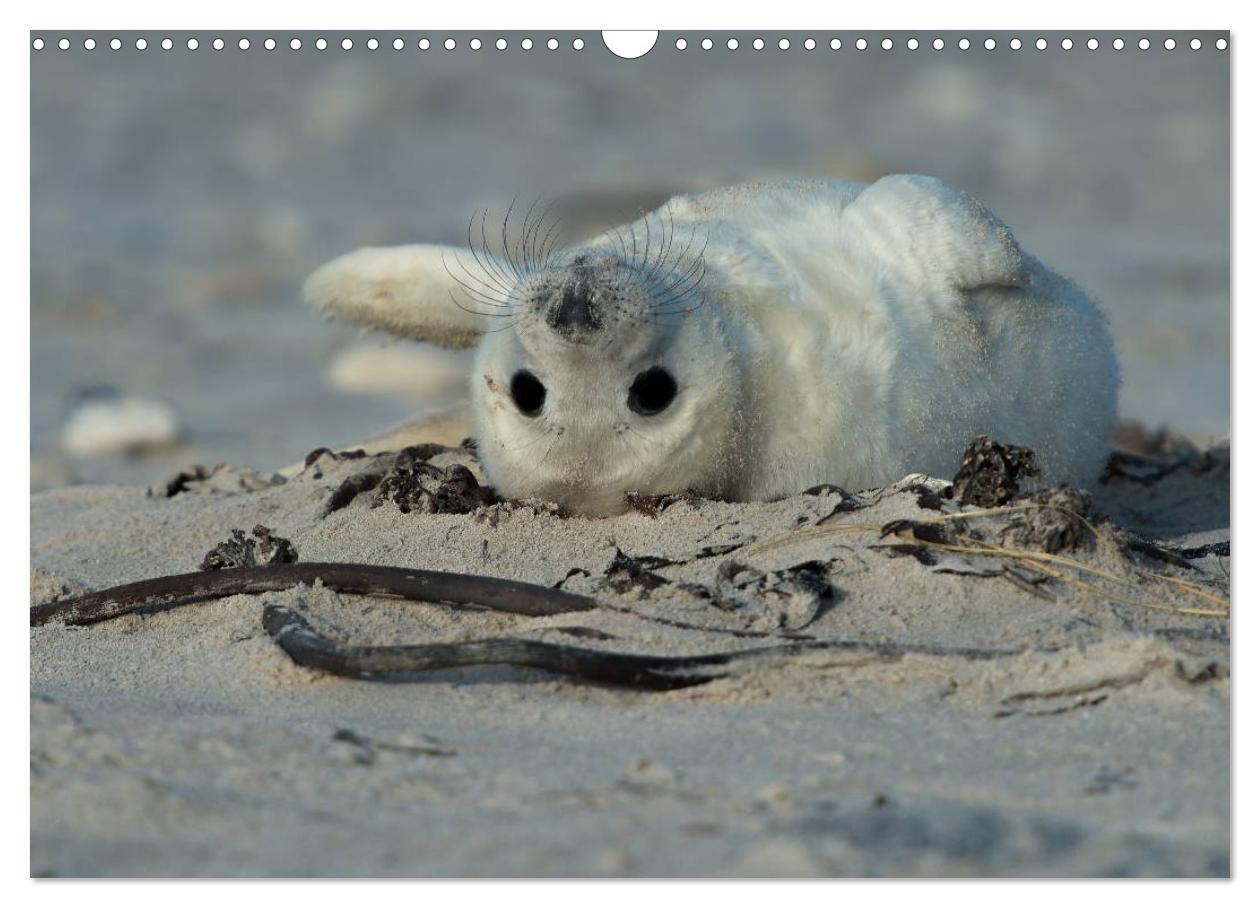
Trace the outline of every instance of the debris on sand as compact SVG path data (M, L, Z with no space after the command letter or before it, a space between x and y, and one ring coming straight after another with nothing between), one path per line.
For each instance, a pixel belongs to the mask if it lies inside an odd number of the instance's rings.
M798 631L812 623L825 605L834 599L834 591L828 579L828 566L820 561L809 561L768 573L743 563L729 560L719 564L712 600L713 606L744 616L750 629L769 631L777 630Z
M1148 459L1169 460L1186 458L1198 452L1199 448L1186 436L1174 432L1165 426L1152 428L1143 423L1133 420L1125 420L1118 424L1112 436L1112 444L1116 451Z
M697 496L687 492L674 494L652 495L626 494L626 501L632 509L646 516L657 517L672 505L677 503L686 502L695 506L701 499Z
M986 434L973 439L964 451L958 473L954 478L952 496L961 504L987 508L1005 505L1019 495L1021 480L1040 475L1032 449L1015 445L1007 445L992 441Z
M469 454L464 448L454 449L441 444L425 443L404 448L396 452L369 456L360 451L335 453L325 448L315 450L307 457L306 470L314 480L323 477L324 468L349 460L365 459L364 465L339 483L324 503L320 517L325 517L348 506L362 494L375 490L371 503L373 509L391 501L403 513L467 514L500 501L491 488L482 485L468 466L458 463L441 466L430 461L440 455Z
M211 469L196 463L180 470L158 485L147 490L147 496L168 498L187 493L234 494L255 492L285 483L286 479L278 473L266 476L248 468L219 464Z
M1101 482L1105 484L1120 481L1134 482L1146 487L1151 487L1172 475L1184 471L1194 476L1218 476L1228 481L1230 469L1230 451L1228 446L1215 446L1205 449L1194 448L1187 453L1175 457L1155 459L1122 451L1116 451L1111 454L1105 466Z
M393 467L380 480L372 506L379 507L388 501L394 503L403 514L412 512L450 514L466 514L499 501L493 490L480 484L470 469L462 464L457 464L441 467L429 462L429 458L448 449L438 446L422 445L404 449L397 455Z
M604 572L604 580L600 587L622 595L638 590L639 598L645 598L651 591L666 585L672 581L652 570L672 563L667 559L654 556L630 557L616 547L613 559Z
M1012 544L1020 548L1034 550L1051 554L1093 548L1095 537L1088 524L1092 503L1090 495L1084 490L1063 486L1038 492L1021 501L1034 507L1011 513L1009 523L998 533L1002 542Z
M334 463L339 463L348 460L364 459L368 456L363 449L356 449L336 452L326 447L321 447L313 450L305 456L303 468L304 472L310 472L313 478L321 478L325 459Z
M289 539L274 535L271 529L260 524L254 527L251 538L241 529L232 529L230 539L217 545L206 554L200 565L201 570L217 570L268 565L294 563L298 561L298 552Z
M199 464L195 464L178 471L172 476L166 480L157 488L151 488L148 493L151 497L159 494L159 489L162 497L170 498L189 490L191 484L205 481L211 475L210 470Z

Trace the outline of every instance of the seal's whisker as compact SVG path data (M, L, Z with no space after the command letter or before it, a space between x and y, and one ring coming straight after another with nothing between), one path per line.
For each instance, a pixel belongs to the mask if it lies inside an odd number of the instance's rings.
M707 265L702 256L697 258L664 298L654 305L653 312L662 315L675 315L693 311L704 304L705 296L696 294L707 275ZM694 305L682 307L678 304L684 303L694 295L699 297Z
M696 228L693 226L687 242L686 246L680 250L677 256L675 257L667 270L667 275L676 275L680 274L680 267L682 263L688 256L695 243L696 233ZM664 292L668 292L670 288L666 287Z
M483 330L481 334L491 334L514 329L519 322L519 318L509 323L490 329Z
M509 272L507 263L491 251L486 232L486 224L489 209L487 208L482 211L481 226L482 246L485 254L491 262L510 292L510 287L517 282Z
M534 212L544 198L540 193L531 204L523 219L518 244L520 252L520 258L523 264L525 273L528 274L535 270L536 264L533 259L534 247L534 233L545 218L547 207L544 207L536 221L533 216Z
M555 205L554 200L547 203L536 221L530 237L530 270L534 271L547 267L550 252L546 242L552 231L558 229L561 218L553 213ZM547 233L543 234L546 226Z
M469 279L481 285L481 287L472 286L459 277L450 267L446 260L445 251L440 256L443 266L449 277L457 283L468 293L479 298L483 301L500 308L510 308L514 297L513 292L509 289L505 295L501 290L477 277L457 256L456 260Z
M482 285L478 287L472 287L459 277L451 267L447 260L445 251L441 251L440 258L444 269L449 277L470 292L474 292L484 300L498 307L503 307L507 305L503 292L498 288L488 283L473 273L463 261L456 255L456 261L468 279Z
M614 228L613 233L617 240L621 251L621 258L623 262L628 260L629 254L620 225L619 227Z
M532 216L540 197L535 198L523 215L521 227L513 245L514 252L521 264L523 273L529 273L529 265L526 241Z
M681 287L686 286L692 279L696 271L705 267L702 251L684 271L676 272L671 282L662 288L660 292L664 296L672 295Z
M484 245L484 222L485 214L483 213L482 235L483 239L483 250L479 252L473 239L473 225L476 219L475 212L470 218L467 230L467 247L472 258L477 265L493 283L505 292L511 292L511 285L501 273L498 268L493 266L493 256ZM483 255L490 258L490 264L483 260Z
M542 267L545 269L551 266L553 255L556 250L555 244L559 241L562 219L559 214L555 215L549 228L542 241L543 252L542 257Z
M645 274L649 269L648 263L652 254L651 212L644 215L645 231L645 242L643 251L640 262L640 268Z
M461 310L480 317L505 317L511 313L499 313L485 312L480 310L463 304L456 296L454 290L448 290L448 294L455 305Z
M469 280L476 282L484 289L483 296L490 297L496 305L506 305L502 299L504 293L511 295L511 288L504 287L501 283L490 283L472 271L460 257L456 255L456 262ZM463 284L447 262L444 250L441 255L442 264L448 275L454 280ZM476 262L477 258L474 252L473 258ZM486 271L483 266L482 271Z
M487 315L504 316L513 314L511 305L503 302L496 298L487 296L474 288L464 283L457 276L449 275L471 299L471 302L490 306L496 309L505 309L509 311L501 312L490 312L482 313Z
M517 196L514 195L505 214L501 230L501 241L503 253L518 282L523 279L521 264L514 259L509 247L508 230L511 215L517 201Z
M489 294L465 283L452 273L451 278L476 302L491 306L502 311L497 313L487 313L499 316L520 315L519 309L524 303L523 298L514 291L505 295L497 294Z
M659 252L648 274L648 280L655 280L660 274L660 270L663 263L668 257L669 251L672 247L675 227L671 204L667 202L665 207L670 219L668 237L668 247L663 237ZM658 221L662 220L658 213Z

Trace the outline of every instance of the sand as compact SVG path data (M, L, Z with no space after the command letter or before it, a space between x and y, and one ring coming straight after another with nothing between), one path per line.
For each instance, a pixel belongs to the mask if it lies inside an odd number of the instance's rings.
M686 500L609 519L564 518L541 507L494 505L465 514L407 513L369 493L322 517L331 490L373 460L322 457L287 479L227 467L171 497L136 486L78 486L32 495L32 603L162 574L195 570L211 546L260 523L292 541L302 561L354 561L488 574L592 594L608 608L534 619L442 605L343 595L318 587L172 608L86 627L31 628L32 874L43 876L408 876L1225 875L1229 874L1229 620L1176 610L1214 610L1210 600L1150 574L1161 573L1228 597L1229 458L1222 447L1209 454L1180 451L1099 487L1093 517L1105 544L1058 554L1118 580L1043 562L1093 589L1022 568L1014 580L1001 570L1014 559L897 554L881 545L913 544L877 529L894 520L933 521L994 541L1015 514L942 521L960 506L924 507L944 484L917 477L853 498L833 489L755 505ZM626 652L703 653L767 646L792 633L809 638L1013 650L999 659L827 649L789 658L751 660L709 684L667 692L630 691L503 665L371 681L331 677L294 665L260 626L266 602L293 605L329 638L369 645L510 635ZM644 561L666 582L649 589L606 572L618 552ZM1183 567L1108 548L1134 538L1117 526L1191 559ZM784 580L802 563L817 562L831 594L819 600ZM432 463L477 465L467 451L449 450ZM724 564L732 559L770 575L759 583Z

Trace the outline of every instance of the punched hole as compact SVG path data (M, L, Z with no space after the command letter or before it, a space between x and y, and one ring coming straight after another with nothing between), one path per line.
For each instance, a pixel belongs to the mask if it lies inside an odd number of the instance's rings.
M658 31L638 30L606 30L601 33L602 39L606 47L615 55L623 59L636 59L642 57L651 51L655 45L658 37ZM680 50L685 49L687 42L683 41L681 45L675 44Z

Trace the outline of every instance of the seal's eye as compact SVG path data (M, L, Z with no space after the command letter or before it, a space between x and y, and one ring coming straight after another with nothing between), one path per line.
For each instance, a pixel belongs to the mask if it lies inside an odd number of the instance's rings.
M535 375L527 370L520 370L512 378L510 388L512 400L523 414L529 417L536 417L541 413L546 396L546 388Z
M674 399L677 393L677 384L673 377L663 368L654 367L638 375L630 388L627 403L630 410L637 414L645 416L655 415L666 409Z

